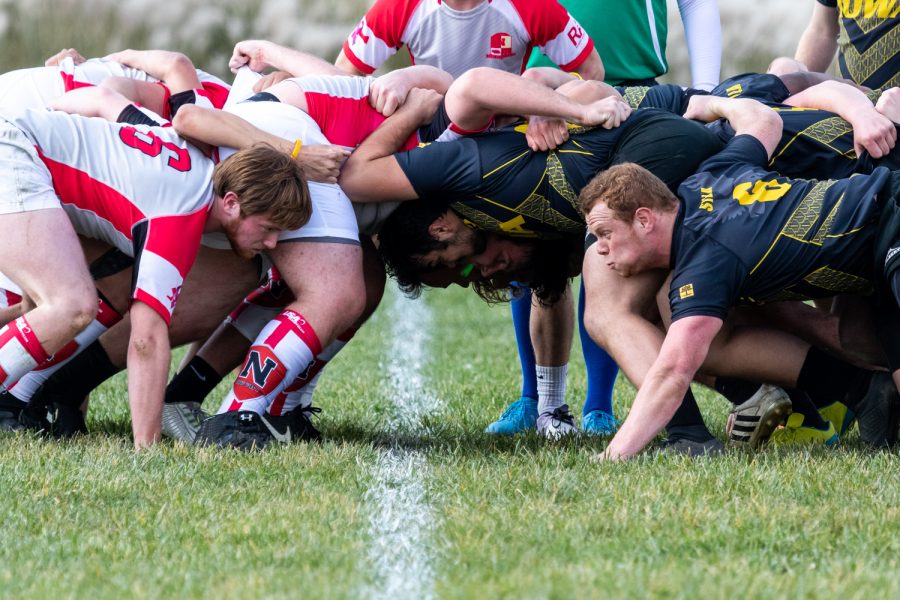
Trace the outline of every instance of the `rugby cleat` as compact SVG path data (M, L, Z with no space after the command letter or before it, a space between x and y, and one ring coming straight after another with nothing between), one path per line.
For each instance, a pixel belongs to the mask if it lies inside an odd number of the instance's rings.
M784 427L774 431L769 438L769 444L773 446L800 445L810 445L821 444L828 447L837 446L839 442L839 437L833 425L829 420L826 429L821 429L803 426L804 416L799 413L793 413L788 418Z
M537 408L538 404L538 400L523 396L509 405L498 420L488 425L484 432L499 435L512 435L535 429L538 416Z
M852 426L856 420L856 415L844 404L840 402L835 402L819 409L819 413L825 421L830 421L834 426L839 437L843 437Z
M18 431L24 428L19 421L19 415L26 405L26 404L8 392L4 391L0 393L0 432Z
M724 453L725 447L723 443L715 437L702 442L698 442L684 438L680 438L673 440L665 439L660 451L680 454L692 458L708 456L716 456Z
M537 418L536 425L538 434L547 439L555 441L564 437L578 434L578 430L575 425L573 416L569 411L568 404L564 404L550 411L546 411L540 414Z
M179 402L175 403L164 403L162 413L162 434L172 439L184 441L189 444L193 443L201 424L209 415L203 411L199 402Z
M214 445L239 449L245 451L262 450L272 441L273 437L260 415L252 411L230 411L212 416L202 422L196 436L194 443L198 445Z
M311 415L321 412L321 408L310 406L299 407L285 414L278 416L267 414L262 415L263 424L267 427L274 440L283 443L290 443L296 441L317 441L321 440L321 434L312 423Z
M58 439L68 439L80 434L86 434L87 430L83 414L79 408L73 407L51 401L48 405L34 404L27 405L19 414L19 421L23 429L34 431Z
M582 416L582 420L581 429L583 433L590 435L605 437L611 437L618 431L619 423L612 414L606 412L598 409L595 409Z
M726 432L731 443L756 448L770 437L773 432L785 419L791 412L791 401L787 393L780 387L764 384L746 401L733 407L727 421Z
M855 410L861 438L863 442L875 447L887 447L896 444L898 439L898 425L900 425L900 396L890 374L886 372L876 372L872 376L866 393L856 406Z

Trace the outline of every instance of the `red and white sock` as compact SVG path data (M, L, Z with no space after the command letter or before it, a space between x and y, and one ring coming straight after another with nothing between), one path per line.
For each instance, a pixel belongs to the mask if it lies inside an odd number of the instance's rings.
M272 401L312 363L316 355L323 351L317 335L308 322L300 314L287 309L265 326L251 346L246 359L232 388L218 412L248 410L262 414Z
M98 315L91 323L70 342L44 362L26 374L8 389L11 394L24 402L28 402L50 376L70 361L111 327L122 319L121 315L101 299L98 299Z
M7 389L27 373L50 357L40 343L36 334L29 325L25 316L21 316L0 329L0 389Z
M319 353L309 367L304 371L274 399L268 410L270 414L278 416L300 407L309 406L312 402L312 396L325 366L352 338L356 331L355 329L348 329Z

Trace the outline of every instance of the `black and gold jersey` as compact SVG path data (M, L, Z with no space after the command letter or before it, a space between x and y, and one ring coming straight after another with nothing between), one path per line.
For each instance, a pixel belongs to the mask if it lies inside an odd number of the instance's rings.
M841 75L859 84L872 88L894 87L900 85L900 27L900 0L818 0L820 4L838 9L840 27L838 65Z
M686 179L677 192L683 204L672 242L673 279L669 294L674 319L697 314L724 318L732 305L825 297L843 293L866 293L871 290L874 242L880 209L876 197L889 179L890 170L878 168L870 175L857 175L844 179L819 181L788 178L768 170L766 151L756 138L744 135L733 138L724 150L703 163L695 175Z
M428 144L394 156L419 197L425 200L444 202L476 228L512 236L550 238L565 235L584 235L585 225L578 203L579 192L598 172L617 162L637 162L671 185L673 189L705 159L722 147L717 139L703 126L664 111L642 110L632 114L621 127L609 130L600 128L572 128L568 141L553 151L536 153L527 146L524 124L509 126L497 131L447 142Z

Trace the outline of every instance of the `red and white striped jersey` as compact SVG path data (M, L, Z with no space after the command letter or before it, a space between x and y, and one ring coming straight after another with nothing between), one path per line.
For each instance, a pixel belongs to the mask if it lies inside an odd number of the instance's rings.
M324 135L332 144L355 148L384 121L385 117L372 107L369 102L370 86L374 78L330 75L316 75L289 79L304 92L309 116L316 122ZM400 150L405 151L416 147L419 141L417 133L413 133Z
M98 85L109 77L120 77L160 84L165 90L167 100L169 92L165 85L143 71L129 67L116 62L99 59L91 59L76 65L71 58L66 58L59 66L22 69L13 71L0 75L0 110L46 107L52 100L73 89ZM229 90L229 85L213 75L197 70L198 77L203 87L196 91L198 97L206 99L212 107L221 108L225 103Z
M537 46L563 70L574 71L582 64L594 47L593 42L576 20L555 0L489 0L469 11L456 11L439 0L377 0L343 44L344 55L362 72L371 73L402 46L406 45L414 63L436 66L457 77L470 68L487 66L518 74L522 72L533 48Z
M195 259L213 198L212 177L213 163L198 150L179 137L169 128L132 126L48 111L28 109L4 114L5 118L24 133L33 143L52 180L53 186L76 231L80 234L107 242L135 259L133 298L148 304L169 322L186 276Z

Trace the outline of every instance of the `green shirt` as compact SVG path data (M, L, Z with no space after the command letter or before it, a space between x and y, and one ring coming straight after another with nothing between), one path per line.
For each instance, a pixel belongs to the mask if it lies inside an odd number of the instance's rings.
M648 11L646 2L637 0L559 0L582 26L593 40L604 66L606 82L616 86L624 81L656 78L669 71L665 56L667 33L667 4L665 0L652 0L652 11ZM555 65L535 48L526 67Z

